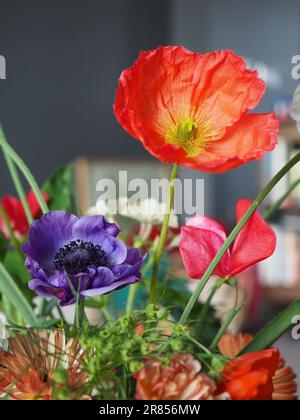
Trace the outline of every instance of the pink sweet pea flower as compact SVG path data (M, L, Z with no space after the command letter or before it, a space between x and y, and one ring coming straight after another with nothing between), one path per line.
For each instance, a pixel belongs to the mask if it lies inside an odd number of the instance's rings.
M232 246L224 255L214 272L214 274L222 278L230 278L236 275L252 265L271 256L275 250L276 244L276 237L274 232L258 213L254 212L242 230L237 236ZM179 247L185 268L190 278L197 279L202 277L215 255L226 240L227 236L222 225L210 218L202 215L195 215L186 225L181 228L180 241ZM236 211L236 220L239 221L252 203L251 200L242 199L237 202Z

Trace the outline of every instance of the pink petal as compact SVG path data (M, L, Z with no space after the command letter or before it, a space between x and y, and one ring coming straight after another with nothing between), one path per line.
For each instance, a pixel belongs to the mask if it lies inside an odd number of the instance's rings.
M224 229L220 230L221 225L218 224L211 219L204 217L200 221L200 225L207 226L208 229L204 229L200 227L187 226L183 226L181 230L179 247L185 268L190 278L197 279L201 278L219 249L223 244L227 236L224 237ZM227 270L226 269L229 253L227 253L222 259L214 273L215 274L221 277L226 277ZM194 220L195 222L199 222L199 218Z

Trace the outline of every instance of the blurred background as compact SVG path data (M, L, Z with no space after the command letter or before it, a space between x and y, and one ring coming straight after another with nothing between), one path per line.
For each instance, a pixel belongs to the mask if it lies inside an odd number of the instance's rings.
M7 80L0 80L0 119L8 139L32 170L39 182L43 183L55 168L78 158L81 171L87 170L88 159L116 160L123 158L145 160L152 166L154 160L143 148L140 143L129 137L118 124L111 111L120 72L135 60L139 51L169 44L183 45L190 49L201 52L219 49L231 49L246 58L250 66L258 69L261 77L267 82L267 92L258 110L262 112L276 111L282 122L279 147L262 162L250 164L222 175L205 175L182 169L181 177L205 178L205 214L218 218L229 227L234 223L235 201L240 197L254 198L261 188L300 147L300 137L293 123L288 119L287 112L297 81L291 77L292 57L300 53L300 0L284 2L280 0L210 0L142 0L78 1L0 0L0 54L5 56L7 65ZM278 239L278 249L275 256L265 264L260 265L254 272L245 274L249 282L254 278L259 287L252 292L254 305L250 316L245 316L239 327L255 331L282 308L300 296L300 188L293 193L273 220ZM293 341L288 333L279 343L289 362L297 367L300 375L300 342ZM14 193L2 156L0 162L0 195ZM270 205L285 191L292 180L300 177L299 167L277 187L266 205ZM95 191L95 179L87 185L81 185L81 189Z

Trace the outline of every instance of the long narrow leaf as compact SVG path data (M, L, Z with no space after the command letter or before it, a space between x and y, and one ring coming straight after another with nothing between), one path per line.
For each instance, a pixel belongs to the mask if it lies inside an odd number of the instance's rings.
M31 307L10 275L2 263L0 261L0 291L2 294L4 299L7 299L18 311L23 317L26 322L31 326L38 326L38 320L33 311Z
M289 306L284 310L274 319L262 329L240 354L259 351L268 348L290 328L292 324L292 320L295 315L300 315L300 299Z

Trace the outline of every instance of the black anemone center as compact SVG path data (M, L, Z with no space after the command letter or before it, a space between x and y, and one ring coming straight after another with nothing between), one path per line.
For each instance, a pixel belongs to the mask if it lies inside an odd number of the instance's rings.
M78 239L70 242L63 247L59 249L54 258L54 266L56 270L66 271L68 273L74 275L81 273L87 272L89 266L101 267L105 267L108 263L106 253L102 249L100 245L95 245L89 241L85 241Z

